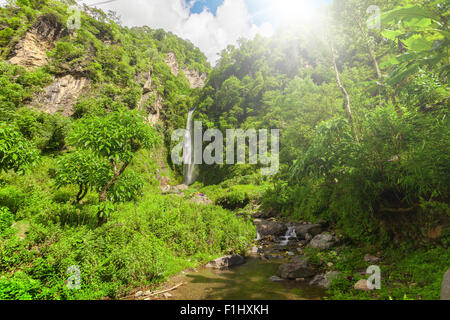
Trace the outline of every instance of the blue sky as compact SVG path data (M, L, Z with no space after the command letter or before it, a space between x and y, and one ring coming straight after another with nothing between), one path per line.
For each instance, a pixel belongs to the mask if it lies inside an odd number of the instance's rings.
M279 25L283 18L273 14L270 9L266 10L275 0L245 0L248 10L251 16L251 22L257 25L260 25L267 22L275 26ZM188 4L193 4L190 11L195 14L201 13L205 9L207 9L215 15L217 12L217 8L223 4L224 0L187 0ZM320 5L327 4L332 2L332 0L311 0L307 2L312 3L317 6Z
M216 63L218 54L229 45L237 45L239 39L244 38L251 39L258 35L269 37L274 34L281 24L299 23L309 23L314 17L314 12L318 5L331 2L331 0L115 0L107 3L103 2L99 7L104 10L113 10L120 15L124 24L128 26L141 26L146 25L155 29L161 28L172 32L185 39L189 40L195 45L202 50L212 64ZM76 0L91 5L101 2L103 0Z
M203 8L208 8L215 16L218 7L223 3L223 0L200 0L194 1L196 0L192 0L188 2L195 2L194 5L191 9L191 13L200 13L205 9Z

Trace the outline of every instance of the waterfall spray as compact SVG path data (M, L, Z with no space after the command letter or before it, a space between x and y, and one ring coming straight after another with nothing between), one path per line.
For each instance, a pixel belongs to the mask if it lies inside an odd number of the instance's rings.
M184 176L183 183L186 185L190 185L195 182L195 176L194 178L195 168L194 158L193 141L194 137L193 132L193 115L196 109L197 108L192 108L194 109L189 110L187 121L186 134L184 138L183 161L184 165L183 172Z

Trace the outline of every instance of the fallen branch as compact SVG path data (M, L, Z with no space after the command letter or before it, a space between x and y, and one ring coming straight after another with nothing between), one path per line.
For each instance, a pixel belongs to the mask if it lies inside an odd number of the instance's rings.
M171 288L165 290L159 291L152 293L151 293L145 296L154 296L165 293L171 291L172 291L185 284L183 283L181 283Z

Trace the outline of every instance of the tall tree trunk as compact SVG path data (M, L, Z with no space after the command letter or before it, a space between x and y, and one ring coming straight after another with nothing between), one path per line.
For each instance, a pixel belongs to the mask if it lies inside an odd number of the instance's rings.
M342 83L337 65L335 51L334 46L335 45L331 44L332 58L332 60L335 72L336 79L338 86L341 90L343 93L345 97L345 107L347 115L354 137L357 142L359 142L359 140L354 124L352 112L351 107L351 101L348 92Z

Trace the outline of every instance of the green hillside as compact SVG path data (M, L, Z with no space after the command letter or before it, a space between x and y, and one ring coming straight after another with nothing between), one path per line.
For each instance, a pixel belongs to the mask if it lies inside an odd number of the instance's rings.
M69 7L74 1L38 0L16 0L0 9L0 300L27 300L120 299L139 288L156 287L187 268L194 268L225 254L246 254L256 238L255 216L270 221L319 223L339 239L339 247L323 250L306 247L302 252L318 272L338 271L347 276L333 282L326 294L328 299L439 299L441 280L450 262L450 177L449 48L448 4L444 1L395 1L335 0L321 12L325 19L310 27L281 29L271 38L256 37L224 50L216 66L212 67L202 52L191 43L161 29L122 27L116 14L84 6L79 14ZM280 129L280 169L275 176L261 176L261 165L200 165L196 184L181 187L184 167L171 163L172 131L186 127L187 112L196 107L195 119L207 129ZM365 267L364 256L369 253L382 256L383 289L375 292L358 292L353 286ZM367 28L365 8L374 3L382 9L381 29ZM68 267L76 266L83 272L80 290L67 288Z

